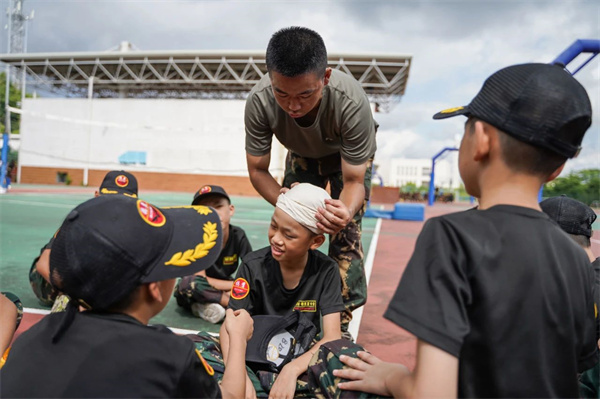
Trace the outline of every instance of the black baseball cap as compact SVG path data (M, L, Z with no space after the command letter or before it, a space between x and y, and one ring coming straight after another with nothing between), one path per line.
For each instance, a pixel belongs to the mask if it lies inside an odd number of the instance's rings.
M50 273L52 285L90 309L106 309L123 299L142 283L155 282L193 274L209 267L216 261L222 246L222 229L219 217L214 208L189 206L169 208L159 208L145 201L120 195L104 195L89 200L78 206L67 215L54 240L50 257Z
M221 186L213 185L204 185L195 193L193 198L192 205L198 205L201 200L211 196L221 196L225 198L230 202L231 202L229 197L225 190Z
M553 220L566 232L573 235L583 235L589 238L592 234L592 223L596 220L597 216L591 208L585 204L577 200L561 195L562 196L552 197L540 202L540 206L544 212Z
M102 183L100 186L99 192L101 195L106 194L124 194L136 198L138 193L138 186L137 179L130 173L122 170L111 171L106 174Z
M433 119L443 119L458 115L473 116L486 122L517 139L535 146L545 148L568 158L572 158L578 155L584 134L591 124L592 112L590 100L583 86L562 67L558 65L535 63L510 66L494 73L486 80L482 88L469 105L444 110L434 115Z

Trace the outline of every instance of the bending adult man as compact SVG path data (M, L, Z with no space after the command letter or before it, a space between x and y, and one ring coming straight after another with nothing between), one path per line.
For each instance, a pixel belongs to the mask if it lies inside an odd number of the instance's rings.
M351 311L366 303L366 284L363 261L364 257L361 240L361 222L370 192L372 163L376 147L375 137L377 125L373 118L368 99L364 91L353 77L327 67L327 52L323 41L319 34L307 28L292 27L279 30L271 38L265 55L268 72L252 90L247 100L245 112L246 144L247 163L250 179L255 189L274 206L282 187L287 188L298 182L306 182L325 188L329 182L332 200L326 200L326 209L320 209L318 214L319 228L330 235L329 255L338 262L343 282L342 293L346 309L342 317L342 331L346 331L352 316ZM271 145L273 134L288 149L284 179L281 187L269 171Z

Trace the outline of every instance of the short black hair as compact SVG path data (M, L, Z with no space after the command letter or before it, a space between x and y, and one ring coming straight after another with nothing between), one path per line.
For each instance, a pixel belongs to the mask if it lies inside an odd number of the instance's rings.
M281 29L273 34L269 42L266 53L266 63L267 69L270 73L274 71L286 77L294 77L309 73L315 73L320 78L324 76L327 66L327 53L325 45L322 38L318 33L307 28L294 26Z
M584 236L586 235L581 235L569 234L569 235L580 247L585 248L590 248L591 244L590 237Z
M535 146L517 139L499 130L498 135L501 147L501 155L503 160L510 169L516 172L524 173L539 176L543 178L547 178L563 164L567 161L567 157L554 152L545 148Z

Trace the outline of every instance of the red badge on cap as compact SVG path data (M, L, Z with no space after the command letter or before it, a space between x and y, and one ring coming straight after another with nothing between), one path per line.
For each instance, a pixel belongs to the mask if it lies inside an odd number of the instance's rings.
M150 204L141 200L137 200L137 207L140 215L144 221L152 226L156 227L160 227L164 225L166 221L165 217L157 208Z
M125 187L127 186L129 182L128 178L124 175L120 175L116 177L115 182L117 186L121 187Z
M244 298L248 295L250 289L248 283L245 279L241 278L237 278L233 283L233 287L231 293L231 297L235 299L240 300Z
M210 186L206 186L202 187L199 191L200 194L206 194L212 191L212 187Z

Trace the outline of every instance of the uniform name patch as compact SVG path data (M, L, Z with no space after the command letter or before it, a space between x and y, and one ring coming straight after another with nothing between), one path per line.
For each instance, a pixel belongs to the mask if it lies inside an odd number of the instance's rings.
M234 281L233 287L231 292L231 296L233 299L240 300L244 298L248 295L250 289L249 284L246 280L242 278L239 278Z
M296 303L294 310L297 310L303 312L316 312L317 308L317 305L316 300L301 300Z
M231 265L235 263L237 263L238 257L237 259L237 254L235 254L231 256L227 256L223 258L223 264L226 265Z

